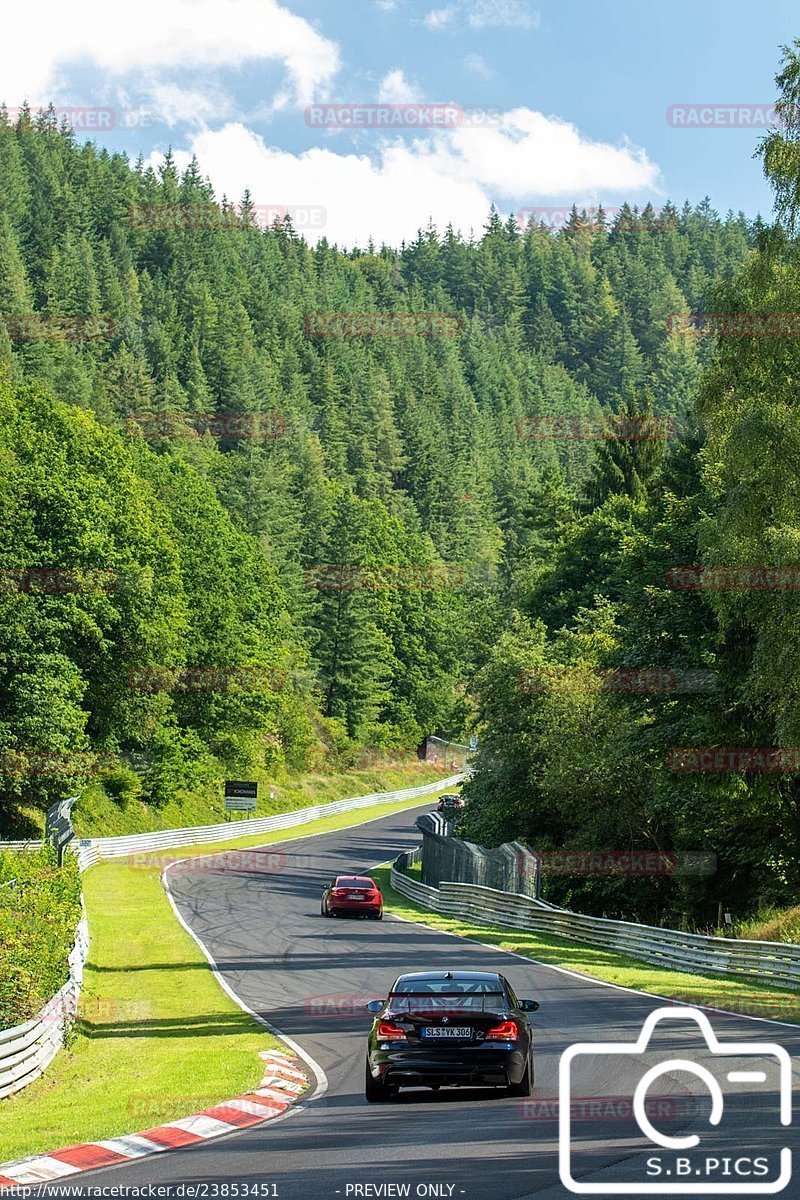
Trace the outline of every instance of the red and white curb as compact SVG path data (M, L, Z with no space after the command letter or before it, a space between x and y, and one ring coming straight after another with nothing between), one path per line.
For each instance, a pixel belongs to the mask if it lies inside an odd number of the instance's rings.
M35 1156L0 1164L0 1187L46 1183L85 1171L116 1165L152 1154L196 1144L275 1118L285 1112L308 1086L308 1076L296 1068L297 1060L279 1049L260 1053L265 1065L265 1074L258 1088L244 1096L217 1104L200 1113L134 1134L72 1146L44 1156Z

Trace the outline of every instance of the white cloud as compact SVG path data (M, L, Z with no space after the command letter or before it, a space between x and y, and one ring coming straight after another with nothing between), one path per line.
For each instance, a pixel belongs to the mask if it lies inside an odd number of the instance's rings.
M412 103L421 99L419 89L407 80L402 69L394 69L387 74L380 83L378 98L379 102L399 104Z
M377 7L386 12L391 12L397 10L397 0L375 0Z
M475 53L470 53L463 58L463 66L468 70L478 75L484 79L490 79L494 74L493 70L487 65L482 55Z
M525 0L473 0L467 15L467 21L470 26L477 29L488 27L525 28L538 28L541 18L538 12L531 9Z
M159 119L171 127L179 124L196 125L203 125L212 118L219 120L232 115L235 106L229 96L209 86L202 90L182 88L172 83L162 83L154 79L151 84L144 86Z
M371 233L379 240L395 244L414 235L418 226L427 224L430 217L443 228L452 217L479 228L487 216L488 204L483 188L469 178L453 179L447 159L440 161L435 154L426 155L401 142L385 146L378 162L373 162L367 155L339 154L319 146L297 156L269 145L242 125L233 124L218 132L206 131L193 140L191 150L174 156L181 167L187 164L192 152L197 154L203 174L209 174L220 192L237 199L249 184L256 205L293 207L315 211L320 205L325 211L328 223L317 232L344 245L365 245Z
M521 199L527 196L555 196L578 200L591 193L627 193L644 189L655 190L658 186L658 170L643 151L628 145L618 147L584 138L576 127L569 122L525 108L519 108L504 114L496 125L454 129L449 136L453 150L464 170L481 183L491 194Z
M3 97L12 108L27 98L36 106L50 100L80 102L65 92L68 68L94 66L114 81L159 71L162 77L171 70L237 68L249 63L272 61L282 64L289 78L279 103L308 104L324 90L339 68L338 46L318 33L310 23L272 0L138 0L135 4L114 4L104 0L80 0L79 6L45 1L41 19L27 20L18 14L16 28L11 30L7 21L0 49L0 78Z
M423 19L423 25L432 30L442 30L452 28L458 24L465 24L471 29L498 28L538 28L541 18L540 13L531 8L527 0L458 0L458 2L443 8L430 10Z
M453 22L458 10L455 6L450 6L445 8L430 10L423 19L423 24L428 28L434 30L444 29Z
M311 241L321 234L343 246L365 245L369 237L395 245L410 238L432 218L441 230L450 222L465 233L481 230L493 200L504 212L554 201L582 206L625 198L640 199L659 193L659 170L642 149L590 141L567 122L522 108L505 114L497 124L486 128L460 128L410 140L378 138L371 154L339 153L318 146L297 155L272 146L239 123L230 123L219 131L200 130L175 157L181 167L196 153L202 173L210 176L218 192L236 200L249 187L256 205L325 209L327 220L323 229L307 229Z

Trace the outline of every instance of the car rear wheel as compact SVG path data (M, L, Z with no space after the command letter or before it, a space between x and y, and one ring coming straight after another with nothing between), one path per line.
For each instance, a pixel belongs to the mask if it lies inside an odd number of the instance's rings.
M531 1058L529 1054L526 1064L525 1071L521 1079L518 1083L509 1085L508 1091L510 1095L517 1097L525 1097L530 1096L533 1082L533 1070Z
M372 1076L369 1065L369 1060L366 1065L365 1092L365 1096L368 1103L378 1103L385 1102L394 1097L397 1093L397 1089L390 1087L379 1081L376 1081Z
M372 919L377 920L382 920L383 918L383 912L382 910L377 913L373 915Z

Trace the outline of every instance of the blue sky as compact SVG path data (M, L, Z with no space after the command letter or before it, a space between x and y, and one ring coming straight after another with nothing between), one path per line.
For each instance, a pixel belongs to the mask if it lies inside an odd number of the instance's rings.
M312 238L321 234L345 244L406 238L429 219L478 231L493 200L503 212L550 206L701 200L707 194L717 209L769 214L772 198L753 153L760 134L746 127L679 128L667 122L669 105L768 105L773 99L780 44L800 36L800 9L795 0L766 0L756 8L739 0L660 4L621 0L605 6L585 0L204 0L145 0L115 9L104 0L43 1L36 22L7 23L0 58L8 106L54 99L59 106L113 107L114 127L96 136L104 144L157 162L169 144L182 165L195 152L218 192L237 200L246 185L266 211L287 205ZM324 105L329 114L348 104L445 104L463 107L469 117L456 128L383 129L314 128L305 117L308 105Z

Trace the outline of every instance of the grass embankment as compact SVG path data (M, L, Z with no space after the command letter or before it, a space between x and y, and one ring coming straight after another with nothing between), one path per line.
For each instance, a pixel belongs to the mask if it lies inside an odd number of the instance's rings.
M382 890L387 910L410 920L551 965L565 968L601 981L651 993L691 1005L704 1004L738 1013L800 1023L800 994L755 983L750 980L692 974L648 964L624 955L546 935L479 923L469 918L456 918L432 912L417 905L391 887L389 865L372 871Z
M800 905L786 910L768 909L749 921L741 922L737 927L738 936L755 940L797 944L800 940Z
M260 777L258 809L247 817L261 817L360 795L419 786L434 781L445 773L440 767L422 762L410 755L361 769L345 770L333 774L309 773L283 779L279 782L267 777ZM137 799L119 803L107 795L99 785L88 788L74 809L73 820L78 837L116 836L222 822L226 816L221 783L204 793L183 793L174 801L160 808L154 808Z
M15 1097L0 1103L0 1162L73 1144L134 1132L201 1110L219 1101L245 1093L258 1084L263 1070L257 1052L280 1043L229 999L218 986L199 948L175 919L161 883L158 862L142 869L124 861L99 864L82 877L92 942L81 1001L81 1018L70 1047L60 1053L42 1078ZM299 828L170 851L165 860L275 843L349 827L419 804L419 800L378 806L322 819Z

